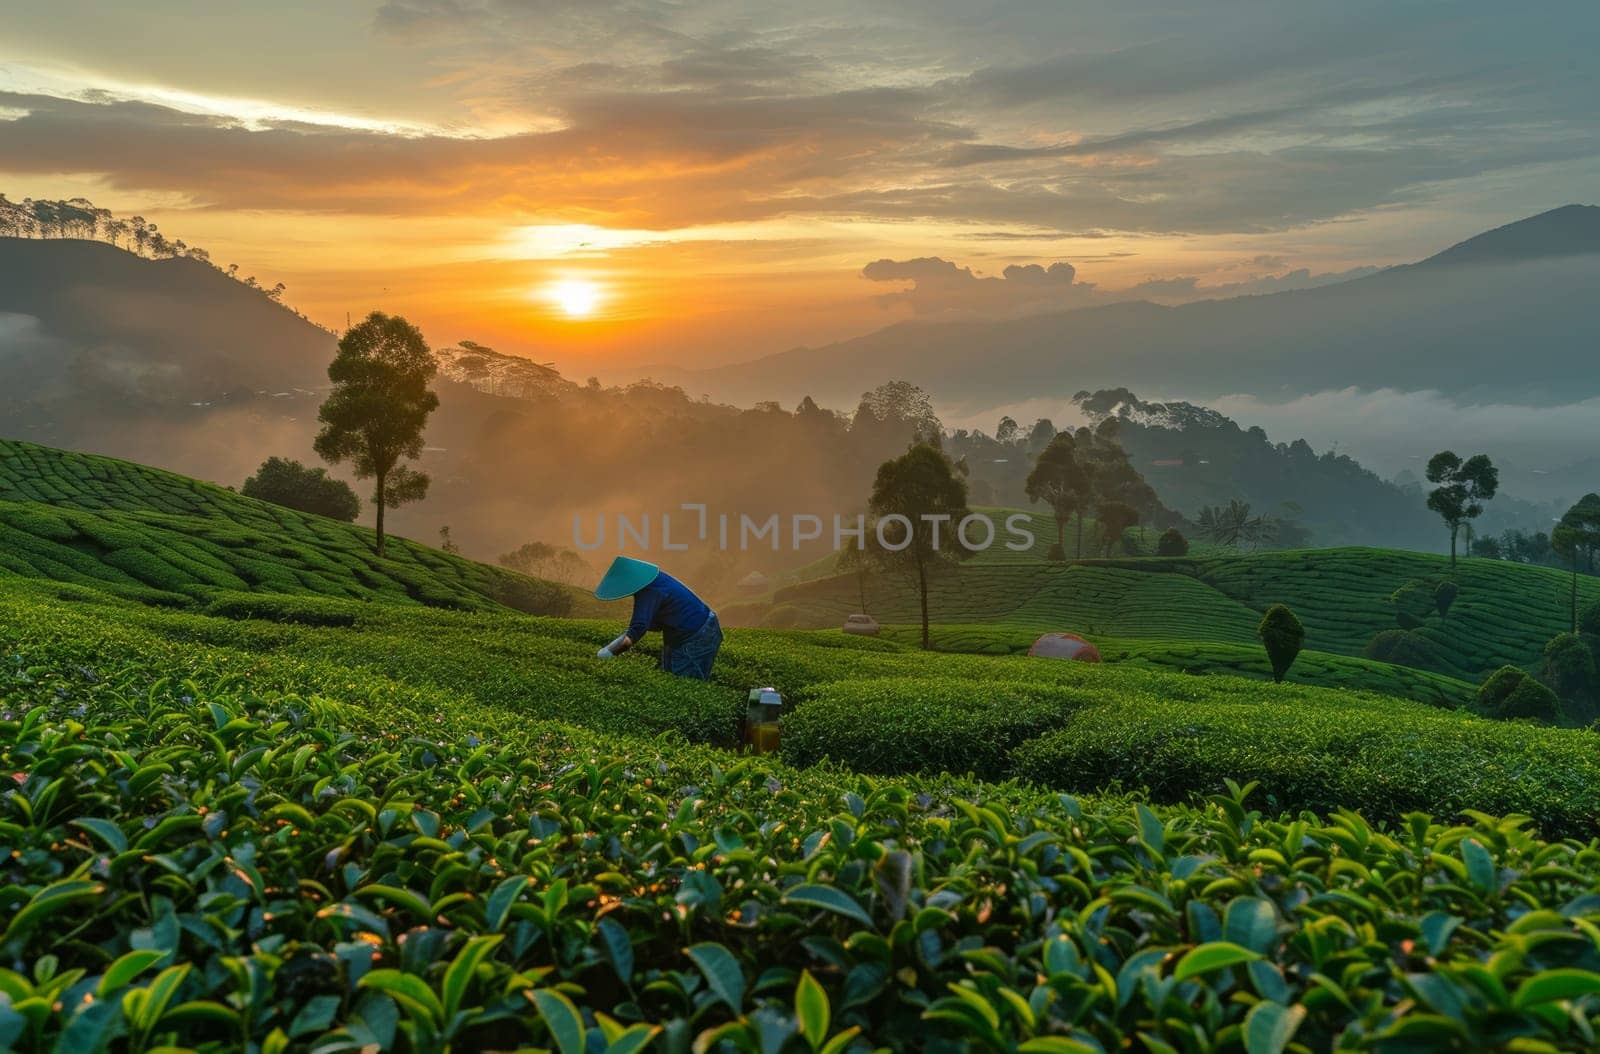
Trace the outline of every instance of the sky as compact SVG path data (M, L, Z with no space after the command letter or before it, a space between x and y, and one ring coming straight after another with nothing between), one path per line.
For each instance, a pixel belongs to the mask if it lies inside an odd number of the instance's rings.
M0 191L12 198L83 196L121 213L138 213L269 285L285 282L287 302L331 327L376 308L408 315L437 345L468 339L607 379L644 364L707 365L855 335L904 318L1004 314L1142 295L1168 300L1303 286L1419 258L1487 228L1600 194L1600 115L1590 59L1600 8L1589 0L1513 5L1462 0L1173 0L1169 2L702 2L637 0L286 0L270 5L212 0L10 0L0 41ZM572 289L593 309L572 317Z

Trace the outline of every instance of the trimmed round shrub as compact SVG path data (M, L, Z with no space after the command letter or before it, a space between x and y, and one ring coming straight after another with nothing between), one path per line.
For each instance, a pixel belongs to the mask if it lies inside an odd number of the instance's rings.
M1497 719L1530 718L1543 721L1555 721L1561 717L1560 700L1552 690L1522 669L1507 665L1494 672L1483 682L1471 708L1480 715Z
M246 479L241 489L243 495L285 507L346 522L354 521L360 513L360 501L348 483L329 476L325 468L310 468L297 461L278 457L271 457L262 463L256 474Z
M1580 634L1589 637L1600 637L1600 601L1589 606L1580 613L1578 627Z
M1428 615L1436 609L1434 589L1424 582L1413 578L1391 594L1390 600L1395 605L1397 622L1402 629L1410 630L1418 628L1424 624Z
M1445 580L1439 583L1434 592L1434 601L1436 609L1442 619L1447 619L1449 611L1459 594L1459 588L1454 581Z
M1164 531L1158 540L1156 552L1158 556L1171 557L1177 557L1186 556L1189 551L1189 543L1185 536L1174 526Z
M1563 633L1553 638L1544 647L1539 679L1562 700L1587 704L1595 697L1597 688L1597 668L1591 646L1577 634Z
M1363 656L1368 659L1400 665L1429 669L1439 667L1441 658L1438 648L1430 639L1410 630L1390 629L1376 633L1363 649Z
M1280 684L1301 650L1304 642L1305 632L1300 620L1285 604L1275 604L1268 608L1258 627L1258 636L1262 641L1272 667L1274 681Z

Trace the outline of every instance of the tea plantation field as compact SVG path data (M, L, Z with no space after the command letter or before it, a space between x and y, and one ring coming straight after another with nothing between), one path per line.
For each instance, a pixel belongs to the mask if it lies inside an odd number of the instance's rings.
M936 578L929 595L932 618L944 625L988 624L1012 641L1030 631L1065 630L1092 637L1252 644L1261 614L1274 603L1287 603L1305 623L1307 648L1356 658L1376 633L1397 628L1397 613L1389 597L1409 580L1452 577L1460 592L1446 619L1433 613L1415 631L1432 651L1431 671L1475 684L1501 665L1534 666L1547 640L1568 628L1570 578L1557 569L1465 558L1451 575L1447 558L1397 550L1342 548L1180 558L1146 558L1074 563L966 563ZM770 619L792 626L835 626L862 605L856 577L834 575L776 590ZM908 625L917 621L917 597L909 575L879 574L868 577L866 607L882 623ZM1600 600L1600 580L1585 575L1579 583L1579 608ZM1176 655L1162 665L1183 666L1186 658Z
M1594 736L1492 723L1379 697L1006 658L923 654L841 635L733 631L716 683L686 685L627 658L600 667L587 657L606 628L594 623L263 595L211 615L138 605L84 587L0 579L0 767L11 786L0 804L0 1046L27 1051L653 1050L1182 1050L1591 1048L1600 1011L1600 913ZM804 684L785 724L785 760L741 757L655 728L725 742L745 684ZM1166 807L1119 794L1059 795L1046 788L1147 783ZM1034 787L935 774L937 769L1026 770ZM821 752L856 766L787 764ZM1266 780L1262 788L1227 783L1227 772ZM1538 817L1498 819L1466 805ZM1278 814L1302 801L1326 811Z
M190 478L110 458L78 454L0 438L0 572L85 584L147 602L185 606L210 590L311 594L470 609L492 609L505 605L536 612L571 610L571 592L391 536L384 560L376 557L371 530L251 499Z
M1037 602L1108 612L1105 666L936 652L829 631L732 630L708 684L665 677L645 654L595 661L619 622L528 616L505 608L507 581L537 598L549 587L404 542L377 561L368 533L127 464L3 443L0 454L0 1050L270 1052L547 1050L578 1054L911 1050L1011 1052L1594 1049L1600 1004L1600 735L1477 719L1453 710L1460 682L1319 652L1301 656L1308 676L1366 686L1375 676L1435 706L1368 691L1261 682L1248 580L1124 566L1055 567ZM781 756L734 753L746 690L766 683L786 693ZM1213 594L1235 605L1216 638L1148 639L1119 628L1176 583L1162 618L1198 625ZM939 629L947 643L1006 651L1032 632L988 623ZM1172 672L1174 659L1244 674L1198 678Z
M1288 678L1298 684L1367 691L1454 708L1466 706L1476 693L1476 685L1450 677L1410 667L1306 649L1299 654ZM1202 640L1167 641L1096 636L1092 638L1107 663L1187 673L1221 674L1264 680L1272 678L1270 663L1259 643L1244 644ZM1025 655L1037 638L1038 630L1004 624L938 625L931 630L931 647L944 652L993 655ZM913 647L921 641L918 626L889 626L882 633L883 638Z

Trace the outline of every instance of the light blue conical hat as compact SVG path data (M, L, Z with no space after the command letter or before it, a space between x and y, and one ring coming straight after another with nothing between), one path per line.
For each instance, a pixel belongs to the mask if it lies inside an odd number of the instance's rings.
M650 584L660 572L659 568L651 563L623 556L617 556L595 590L596 597L604 602L631 596Z

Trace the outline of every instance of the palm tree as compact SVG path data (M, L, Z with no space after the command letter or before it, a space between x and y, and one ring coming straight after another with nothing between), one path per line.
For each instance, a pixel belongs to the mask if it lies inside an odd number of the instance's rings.
M1201 535L1218 544L1234 547L1244 544L1252 547L1264 540L1270 533L1270 526L1264 517L1251 515L1251 505L1232 498L1227 506L1205 506L1200 512L1197 520Z

